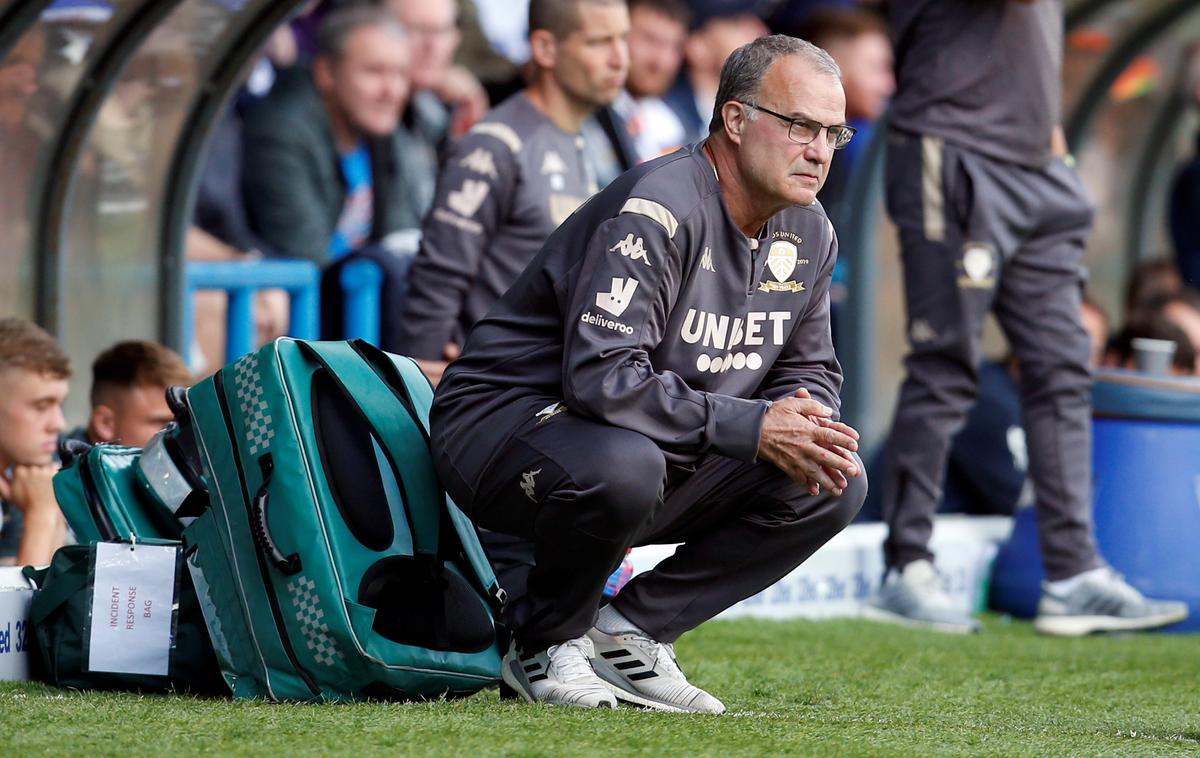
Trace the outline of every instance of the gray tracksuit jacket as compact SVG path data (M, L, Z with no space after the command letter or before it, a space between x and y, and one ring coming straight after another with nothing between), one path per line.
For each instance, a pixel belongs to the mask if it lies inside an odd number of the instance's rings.
M597 189L585 160L583 137L562 131L531 103L524 93L518 93L491 111L489 115L453 146L441 169L433 207L423 221L421 246L411 268L400 343L408 354L419 358L440 359L446 342L460 341L468 330L497 301L536 254L552 231Z
M452 364L439 387L434 404L434 436L444 435L445 449L462 449L473 428L515 398L534 394L562 400L571 412L641 433L655 441L673 463L689 463L708 451L747 461L755 459L767 401L786 397L802 386L816 399L837 410L841 378L830 335L828 292L836 254L836 236L820 204L786 209L769 220L756 239L749 239L731 222L715 171L697 144L633 169L594 197L552 234L532 264L470 334L460 359Z

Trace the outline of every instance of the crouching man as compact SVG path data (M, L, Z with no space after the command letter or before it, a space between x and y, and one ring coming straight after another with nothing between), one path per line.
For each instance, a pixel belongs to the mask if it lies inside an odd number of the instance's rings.
M686 681L672 648L678 636L784 577L853 519L867 492L854 430L836 420L841 376L830 339L828 291L836 254L835 234L816 198L835 150L850 140L838 67L822 50L795 38L774 35L737 49L725 65L708 140L630 171L592 199L556 230L516 283L473 331L438 389L432 413L432 442L439 473L452 496L483 528L528 540L531 556L525 577L497 566L511 597L504 615L515 636L502 666L504 685L527 701L613 708L617 699L661 710L723 713L722 702ZM605 581L632 544L682 543L673 556L629 582L612 604L597 612Z

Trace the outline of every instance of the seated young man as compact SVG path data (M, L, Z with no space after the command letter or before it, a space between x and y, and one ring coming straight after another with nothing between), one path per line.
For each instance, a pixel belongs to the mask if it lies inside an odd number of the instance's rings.
M142 447L174 417L166 402L166 389L172 385L189 386L194 379L180 355L162 345L145 341L126 341L114 345L97 357L92 366L93 379L90 398L92 409L87 427L74 430L70 436L92 443L112 442L131 447Z
M0 497L5 502L0 522L0 564L46 564L65 540L66 527L52 488L52 478L58 467L54 460L58 439L65 426L62 405L67 395L70 372L68 357L50 335L32 323L18 318L0 318Z

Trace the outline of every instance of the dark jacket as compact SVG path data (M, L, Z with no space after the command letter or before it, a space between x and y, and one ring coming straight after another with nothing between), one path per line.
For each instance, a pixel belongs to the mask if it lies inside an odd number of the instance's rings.
M674 85L663 97L664 102L677 116L685 131L687 142L699 141L708 135L708 125L712 114L701 114L697 108L694 90L686 71L681 71Z
M271 93L251 108L246 117L243 185L249 220L255 232L279 255L326 263L330 241L342 211L347 192L329 118L308 70L299 68L282 74ZM367 139L371 160L375 215L370 241L376 242L394 230L418 227L427 200L414 196L410 188L421 184L405 158L410 137L402 128L389 138Z
M434 450L463 450L492 413L526 396L561 398L572 413L646 435L675 463L690 463L709 451L746 461L755 459L767 401L788 397L801 387L836 412L842 377L830 338L828 291L838 248L832 227L820 205L790 207L770 218L757 239L748 239L731 221L716 174L697 144L629 171L591 199L554 232L521 277L471 332L460 359L452 364L438 387L431 418Z
M439 174L433 209L424 220L420 249L409 273L408 293L401 325L403 352L416 358L440 359L447 341L460 341L467 330L499 299L538 252L550 233L597 189L585 157L583 137L563 131L533 105L525 93L519 93L498 106L451 147Z

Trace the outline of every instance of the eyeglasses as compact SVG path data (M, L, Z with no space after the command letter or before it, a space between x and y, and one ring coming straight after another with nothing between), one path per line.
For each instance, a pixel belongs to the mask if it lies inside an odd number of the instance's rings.
M827 141L835 150L845 148L850 142L856 132L855 128L845 124L829 125L824 125L818 122L801 118L794 119L750 102L745 102L742 104L764 112L789 124L788 136L793 141L800 144L808 144L815 140L822 130L827 130Z

